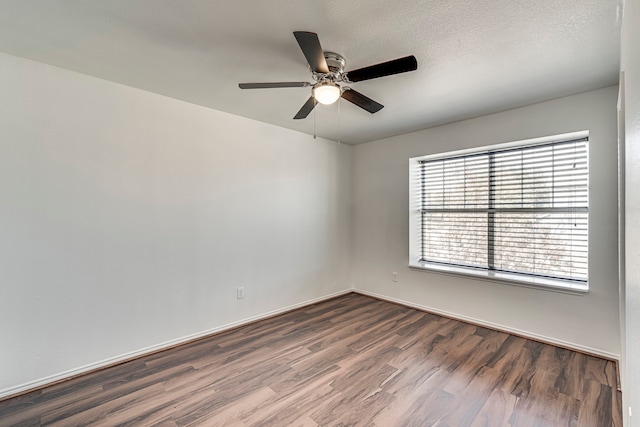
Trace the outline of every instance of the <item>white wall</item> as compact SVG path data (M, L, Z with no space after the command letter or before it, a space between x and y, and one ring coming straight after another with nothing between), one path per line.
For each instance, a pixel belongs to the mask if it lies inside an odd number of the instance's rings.
M151 348L342 291L352 285L360 290L462 317L536 335L614 357L621 353L618 335L616 171L616 88L609 88L352 147L331 142L38 63L0 53L0 385L0 396ZM408 269L408 158L415 156L587 129L591 135L591 292L583 297ZM627 215L638 222L640 199L629 192ZM627 189L638 188L640 176L628 176ZM234 289L245 285L247 298L237 301ZM633 111L627 102L627 113L638 115L636 79ZM627 342L640 342L637 329L628 333ZM391 282L391 271L399 272L399 283ZM626 160L640 164L640 152ZM629 357L640 352L628 343ZM628 242L635 231L627 229Z
M617 212L617 161L616 86L543 103L356 146L354 150L354 286L366 292L514 331L518 331L610 357L620 357L618 305ZM582 130L590 131L590 292L583 296L527 288L457 276L408 269L409 226L408 161L410 157L559 134ZM392 272L398 272L398 283L392 282Z
M351 147L238 117L38 63L0 53L0 396L149 348L345 290L350 286ZM246 299L236 300L236 286L246 286Z
M622 112L624 116L625 168L625 243L626 247L625 260L625 279L624 294L625 317L623 328L625 345L623 393L625 404L623 411L628 426L640 426L640 50L637 45L640 38L640 0L625 0L622 30L621 68L624 78L624 89L622 95ZM628 408L632 409L634 422L632 424Z

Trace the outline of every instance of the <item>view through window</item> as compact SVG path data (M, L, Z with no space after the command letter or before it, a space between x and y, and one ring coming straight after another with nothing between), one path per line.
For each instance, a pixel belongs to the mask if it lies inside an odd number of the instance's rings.
M560 282L588 283L588 137L557 142L489 150L461 155L452 154L418 159L412 163L413 175L419 182L411 196L418 206L417 233L417 249L412 263L427 268L431 265L451 266L465 269L507 273L521 278L534 277L545 278Z

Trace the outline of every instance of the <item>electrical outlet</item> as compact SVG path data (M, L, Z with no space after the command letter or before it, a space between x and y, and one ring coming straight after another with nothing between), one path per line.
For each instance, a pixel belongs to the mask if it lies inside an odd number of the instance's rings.
M398 282L398 273L396 272L392 272L392 281L394 282Z
M237 290L237 299L243 299L245 296L245 291L244 287L238 287Z

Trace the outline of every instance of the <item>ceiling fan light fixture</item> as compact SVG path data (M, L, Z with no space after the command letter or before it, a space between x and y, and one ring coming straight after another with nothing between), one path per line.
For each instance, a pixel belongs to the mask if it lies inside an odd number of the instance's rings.
M341 95L341 91L340 87L336 84L331 82L326 82L316 85L313 89L313 96L317 102L325 105L329 105L334 103L338 100Z
M323 51L317 33L305 31L294 31L294 36L307 61L314 83L302 81L294 82L239 83L239 89L256 89L277 88L312 87L312 94L292 119L305 119L314 109L318 103L327 105L335 103L341 98L372 114L381 110L384 106L360 93L348 86L342 88L338 83L348 84L417 70L417 59L412 55L372 65L355 70L345 71L346 60L343 56L335 52Z

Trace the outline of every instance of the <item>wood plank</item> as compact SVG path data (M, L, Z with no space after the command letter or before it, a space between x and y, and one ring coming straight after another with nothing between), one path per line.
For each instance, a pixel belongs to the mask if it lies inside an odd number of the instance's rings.
M0 401L0 426L82 425L175 427L197 425L255 426L466 426L573 426L622 427L621 406L615 366L613 362L357 294L349 294L67 381L12 399Z
M495 388L472 422L470 427L504 427L509 426L509 419L516 406L518 398L517 397L498 388Z

